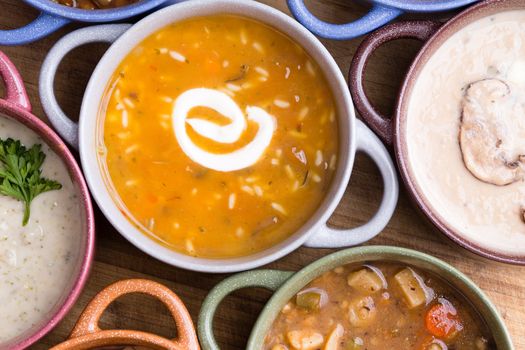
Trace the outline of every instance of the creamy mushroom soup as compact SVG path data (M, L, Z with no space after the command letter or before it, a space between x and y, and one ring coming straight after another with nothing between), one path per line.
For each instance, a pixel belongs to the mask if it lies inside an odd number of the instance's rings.
M525 82L525 11L508 11L478 20L464 28L447 40L430 59L418 77L410 101L407 118L407 140L409 163L418 185L429 203L441 217L463 236L483 247L509 254L523 254L525 250L525 179Z
M331 90L320 68L301 46L271 27L250 19L224 14L187 20L164 28L147 38L125 58L112 78L100 113L101 129L98 134L98 154L103 173L109 175L108 186L114 190L116 200L132 222L146 234L170 248L193 256L219 258L249 255L277 244L296 232L315 212L328 189L337 165L338 133L336 109Z
M56 185L33 199L30 204L30 212L24 225L25 206L23 202L4 194L5 187L4 182L0 180L0 267L0 347L29 330L44 323L61 301L72 282L72 277L78 267L77 258L82 245L80 241L81 233L80 206L75 187L63 162L44 142L39 136L19 123L0 115L0 138L2 142L10 138L18 140L29 149L33 145L42 145L41 151L45 154L40 183L47 181ZM7 171L0 153L2 162L0 166L1 172Z

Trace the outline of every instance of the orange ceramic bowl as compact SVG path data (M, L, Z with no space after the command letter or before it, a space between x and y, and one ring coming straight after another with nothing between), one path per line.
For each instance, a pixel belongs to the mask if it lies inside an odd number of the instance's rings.
M53 350L84 350L117 346L132 346L143 347L153 350L200 350L194 326L188 311L183 303L176 294L166 287L153 281L138 279L131 279L117 282L109 286L99 293L88 305L80 317L71 334L70 339L50 349ZM152 296L158 299L167 307L175 321L178 337L170 340L154 334L131 330L101 330L98 325L100 318L108 306L119 297L131 293L141 293Z

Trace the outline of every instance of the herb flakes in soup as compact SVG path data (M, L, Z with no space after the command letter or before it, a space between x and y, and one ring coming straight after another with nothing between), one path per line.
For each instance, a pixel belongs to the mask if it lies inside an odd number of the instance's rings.
M432 274L411 267L389 262L376 262L366 265L351 265L341 266L325 273L311 282L283 307L267 335L262 350L374 350L397 349L430 350L483 350L496 349L487 326L465 298L448 284Z
M271 27L251 19L226 15L216 15L187 20L165 27L144 40L122 61L110 82L100 112L100 129L97 133L100 165L121 209L139 229L171 249L193 256L216 258L244 256L264 250L286 239L300 228L316 211L329 187L337 165L338 143L337 110L330 88L320 68L304 49L287 36Z
M12 194L0 196L0 348L10 348L10 342L47 323L63 299L73 283L72 279L79 267L78 257L82 248L82 218L77 190L62 159L50 149L41 138L31 130L17 122L0 115L0 158L3 162L0 166L0 191L5 192L7 187ZM25 208L24 198L31 199L31 214L26 224L22 225ZM21 192L30 197L17 198ZM23 145L34 145L28 149L24 149ZM52 191L42 191L54 187Z

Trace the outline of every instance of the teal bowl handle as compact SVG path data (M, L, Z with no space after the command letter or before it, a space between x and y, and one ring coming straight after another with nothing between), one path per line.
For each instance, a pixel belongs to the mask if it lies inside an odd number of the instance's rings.
M289 271L271 270L257 270L237 274L225 279L211 290L204 301L199 315L198 328L199 341L203 350L220 350L213 333L213 321L215 313L219 305L226 296L239 289L250 287L262 287L274 291L281 287L294 273Z

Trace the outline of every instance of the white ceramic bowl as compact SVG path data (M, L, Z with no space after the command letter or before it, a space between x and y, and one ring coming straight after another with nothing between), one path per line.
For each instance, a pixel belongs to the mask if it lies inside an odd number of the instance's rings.
M58 132L71 144L79 149L83 167L91 192L107 218L123 236L143 251L169 264L192 270L208 272L229 272L251 269L278 259L304 244L314 247L341 247L355 245L365 242L381 232L393 214L398 199L398 184L394 167L388 152L376 136L356 118L350 95L344 79L336 63L321 43L309 32L294 20L280 11L254 1L232 0L195 0L171 6L152 14L134 25L105 25L86 28L72 33L60 40L50 52L43 65L40 82L40 92L45 111ZM132 49L152 33L170 24L190 18L225 13L248 17L270 25L291 37L302 46L321 67L330 85L337 103L340 144L338 168L326 196L313 216L296 232L290 235L288 239L264 251L244 257L228 259L208 259L193 257L171 250L159 244L136 228L122 212L126 211L105 184L104 175L98 163L96 145L97 132L101 132L97 116L108 82L120 63ZM384 194L379 210L370 221L362 226L347 230L338 230L327 227L326 223L342 197L349 180L357 149L366 152L378 166L384 181ZM78 125L71 121L61 110L53 93L53 83L57 67L64 56L75 47L91 42L114 42L100 61L89 82L84 96Z

